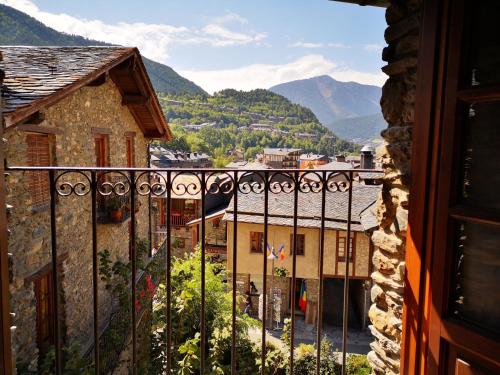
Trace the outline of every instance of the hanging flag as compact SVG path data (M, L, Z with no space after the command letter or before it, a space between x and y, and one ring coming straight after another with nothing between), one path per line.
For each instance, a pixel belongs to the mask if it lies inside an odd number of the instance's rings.
M274 250L274 247L271 248L269 244L267 244L268 251L267 252L267 259L269 260L273 260L277 259L277 257Z
M279 258L280 260L284 260L286 256L286 254L284 248L285 248L284 244L282 244L278 252Z
M301 289L299 303L299 307L301 310L301 311L305 313L307 308L307 289L305 280L303 280L301 285Z

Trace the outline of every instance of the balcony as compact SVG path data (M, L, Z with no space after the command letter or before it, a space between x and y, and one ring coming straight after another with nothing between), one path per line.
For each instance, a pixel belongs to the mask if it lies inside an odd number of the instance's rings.
M352 296L363 283L356 282L361 277L369 278L369 264L364 271L358 254L363 251L356 242L365 230L365 207L372 201L365 196L354 204L359 195L379 188L362 186L352 177L361 170L244 170L210 169L193 170L41 167L10 167L10 173L21 173L28 170L49 171L51 193L50 218L54 309L53 320L53 359L42 361L51 373L61 374L70 371L97 373L131 373L310 374L350 374L356 360L356 343L349 341L354 328L361 321L352 310ZM80 217L80 224L89 222L88 243L92 256L88 269L91 283L79 287L88 289L93 301L92 307L85 301L92 329L85 336L92 343L83 351L70 351L72 322L67 314L81 306L67 306L66 285L60 281L66 279L71 265L66 263L64 270L58 265L59 236L62 231L72 231L57 219L71 200L78 200L80 207L87 205L91 208L88 218ZM229 203L222 219L228 225L210 225L215 230L227 229L227 261L210 255L221 254L226 248L203 239L185 257L175 256L175 244L171 240L173 228L185 226L189 221L172 208L172 201L179 195L200 195L200 238L208 240L206 209L207 198L214 195L225 196ZM125 211L120 222L130 218L130 227L105 237L95 224L114 221L109 211L118 207ZM156 224L156 214L143 203L150 198L163 199L167 219L164 225ZM102 248L104 242L111 248L119 241L127 242L128 260L116 259ZM351 257L339 262L332 235L353 239L344 243ZM197 183L184 186L175 180L184 174L197 176ZM253 237L262 239L254 252L243 250ZM107 180L105 188L97 182L103 174L119 174L120 178ZM262 234L247 237L247 227ZM111 313L102 313L106 306L113 306ZM87 270L75 269L76 273L84 274ZM158 250L149 244L161 243Z

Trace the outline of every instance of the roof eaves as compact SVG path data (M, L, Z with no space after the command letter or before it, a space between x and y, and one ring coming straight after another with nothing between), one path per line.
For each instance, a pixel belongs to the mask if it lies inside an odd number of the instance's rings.
M115 66L123 62L135 54L137 50L134 48L123 48L124 52L118 57L112 60L85 76L66 86L62 89L53 94L34 101L27 106L15 110L15 111L4 114L5 126L9 127L17 125L23 120L43 108L49 107L55 104L70 94L85 86Z

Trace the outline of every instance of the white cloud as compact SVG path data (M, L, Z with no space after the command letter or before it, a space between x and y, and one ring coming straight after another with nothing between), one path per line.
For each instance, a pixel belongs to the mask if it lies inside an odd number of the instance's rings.
M240 15L236 13L232 12L227 12L223 15L218 17L215 17L213 21L214 23L224 25L222 24L238 23L242 25L248 24L248 20Z
M364 44L363 47L364 50L370 52L379 53L382 51L383 47L382 45L378 44Z
M319 48L324 47L324 45L323 43L319 43L305 42L300 41L289 45L289 47L296 48Z
M339 48L350 48L350 47L345 45L341 43L328 43L327 45L328 47Z
M186 70L178 72L185 77L194 81L210 93L227 88L233 88L241 90L249 90L257 88L268 88L277 84L294 80L309 78L321 75L329 75L341 81L355 81L361 83L372 84L380 86L386 81L386 76L381 72L377 74L353 70L338 64L325 58L324 56L312 54L304 56L294 61L284 64L254 64L238 68L218 70Z
M292 44L288 45L288 47L295 48L305 48L310 49L327 47L336 48L349 48L349 47L341 43L326 43L328 44L309 42L299 41Z
M267 37L266 33L259 33L251 35L232 31L220 25L216 24L210 24L205 26L202 30L204 33L213 38L204 38L214 46L219 47L237 45L244 45L252 43L259 43Z
M232 31L223 25L238 22L241 26L249 21L235 13L227 13L213 20L213 22L200 29L162 24L133 23L121 22L113 24L108 24L98 20L92 20L80 18L65 14L56 14L42 11L31 0L0 0L0 3L13 7L30 15L45 24L59 31L77 35L81 35L88 38L126 46L137 46L144 55L160 62L167 63L169 51L173 45L198 44L204 44L216 47L222 47L240 45L259 44L267 37L267 33Z

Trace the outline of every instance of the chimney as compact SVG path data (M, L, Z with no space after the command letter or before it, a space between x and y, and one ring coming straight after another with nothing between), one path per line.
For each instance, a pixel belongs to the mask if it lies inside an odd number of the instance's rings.
M360 168L363 169L373 169L373 158L374 160L373 153L374 151L372 147L368 145L365 145L361 150L361 163Z
M339 162L345 162L346 160L345 155L341 154L339 154L335 156L336 161Z

